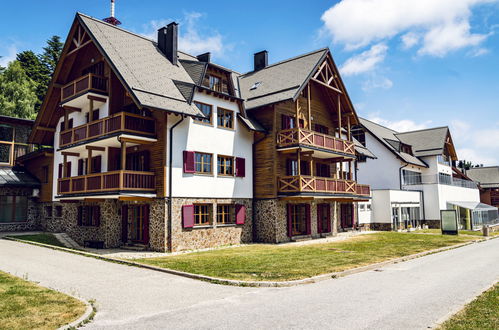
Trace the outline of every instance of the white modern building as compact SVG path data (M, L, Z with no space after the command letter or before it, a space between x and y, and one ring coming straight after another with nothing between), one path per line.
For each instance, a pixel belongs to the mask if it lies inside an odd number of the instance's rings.
M452 165L458 159L448 127L441 127L400 133L360 117L362 127L356 129L355 136L359 142L375 154L377 158L358 159L358 180L366 182L371 186L372 194L372 207L371 217L363 217L364 224L372 228L384 230L417 227L424 223L432 227L438 227L440 223L440 210L456 209L462 228L471 228L473 205L480 202L479 190L475 184Z

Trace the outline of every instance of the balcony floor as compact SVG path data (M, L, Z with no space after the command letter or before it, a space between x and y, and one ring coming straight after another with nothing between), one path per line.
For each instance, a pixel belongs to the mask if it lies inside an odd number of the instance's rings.
M312 151L312 157L320 159L327 159L331 158L340 157L351 159L355 159L356 157L350 154L339 152L312 146L308 145L298 144L297 145L284 147L278 147L277 150L283 153L296 153L297 149Z
M121 191L111 192L108 191L104 192L80 193L62 195L58 195L54 198L59 201L62 200L81 200L90 198L105 199L119 199L123 198L130 199L152 199L157 197L156 193L141 193L136 191L130 192L125 191Z

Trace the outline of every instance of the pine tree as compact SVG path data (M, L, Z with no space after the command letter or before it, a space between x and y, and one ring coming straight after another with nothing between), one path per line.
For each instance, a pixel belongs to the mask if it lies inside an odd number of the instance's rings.
M53 73L57 64L59 58L62 52L63 44L60 37L54 34L47 42L47 46L43 48L43 52L40 56L40 60L42 64L46 67L49 73L49 78Z
M17 59L26 73L28 77L36 83L36 92L38 100L35 105L36 112L38 111L43 101L50 79L50 73L47 67L43 64L38 56L32 51L28 50L17 54Z
M38 99L36 93L36 83L29 78L19 62L17 61L12 61L4 71L0 75L0 114L13 117L34 119L36 117L35 104Z

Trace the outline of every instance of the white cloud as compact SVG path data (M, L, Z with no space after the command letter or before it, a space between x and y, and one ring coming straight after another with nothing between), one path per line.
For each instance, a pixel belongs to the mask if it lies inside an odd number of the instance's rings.
M198 55L205 52L211 52L214 57L222 57L226 51L231 50L232 46L224 43L223 36L216 31L211 31L208 29L204 28L199 24L199 20L205 15L201 13L194 12L185 14L179 23L179 49L193 55ZM160 20L152 20L148 25L144 26L142 35L154 40L156 39L156 34L158 29L170 23L174 19L162 19Z
M424 129L429 127L432 121L426 121L421 123L417 123L414 121L406 119L397 121L393 121L387 120L382 118L377 115L372 115L368 117L369 120L389 128L398 132L403 132Z
M413 47L419 43L420 39L420 35L414 32L409 32L405 34L404 34L401 38L403 44L403 48L405 49L409 49Z
M0 52L0 66L5 67L7 67L9 63L10 62L16 59L17 49L18 48L14 45L12 45L7 47L6 46L5 51ZM6 54L5 52L6 50Z
M389 79L385 77L376 75L372 75L372 76L364 81L362 85L362 90L365 91L369 91L375 89L389 89L393 86L393 82Z
M476 48L478 49L474 49L467 54L472 57L477 57L488 54L490 51L489 49L485 48Z
M388 48L385 44L382 43L373 45L370 49L363 52L348 59L340 68L341 74L347 76L351 75L355 75L371 71L376 68L376 66L384 60L387 52Z
M471 161L475 165L479 164L483 164L484 166L497 165L497 158L492 157L485 154L479 150L475 149L465 148L457 148L456 153L457 151L458 158L461 160Z
M469 123L462 120L451 120L450 129L454 144L456 145L457 152L459 159L470 161L477 164L492 165L499 165L499 123L496 123L495 127L484 129L478 129Z
M451 51L466 47L478 46L487 38L488 34L479 34L471 32L470 20L473 7L487 3L499 2L497 0L359 0L343 0L326 10L321 18L324 23L323 30L331 36L334 42L344 44L348 51L390 39L400 34L404 34L402 41L404 46L410 48L418 43L413 33L420 33L422 37L419 53L436 56L442 56Z

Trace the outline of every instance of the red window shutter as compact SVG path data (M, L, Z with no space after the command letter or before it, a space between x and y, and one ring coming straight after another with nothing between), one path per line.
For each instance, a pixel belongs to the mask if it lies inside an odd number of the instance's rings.
M150 209L148 204L146 204L142 207L144 207L144 218L143 227L144 225L143 236L144 242L147 243L149 242L149 215Z
M81 206L79 206L78 209L77 220L77 224L78 226L82 226L83 211L83 207Z
M318 233L322 233L323 231L322 225L323 213L323 204L318 204L317 207L317 225Z
M96 227L100 226L100 217L101 215L100 210L100 206L93 206L92 208L94 221L93 222Z
M287 213L288 231L288 236L290 237L294 236L291 234L293 233L292 228L292 212L293 204L287 204Z
M236 224L238 225L242 225L245 223L246 213L246 208L245 206L240 204L236 204L235 208L236 216Z
M327 222L327 232L331 232L331 215L330 204L327 204L326 212L328 221Z
M183 151L183 163L184 173L195 173L195 153L191 151Z
M182 206L182 214L183 224L183 228L192 228L194 225L194 205L186 205Z
M79 159L78 162L78 176L79 176L83 175L84 171L83 173L84 163L84 159Z
M72 166L71 162L67 162L66 174L65 177L71 177L71 166L72 168L71 164Z
M242 158L236 157L236 176L239 177L245 177L245 158Z
M310 235L311 233L311 215L310 204L305 204L306 222L306 229L307 235Z
M63 170L63 165L61 162L58 166L58 177L59 179L62 178Z

